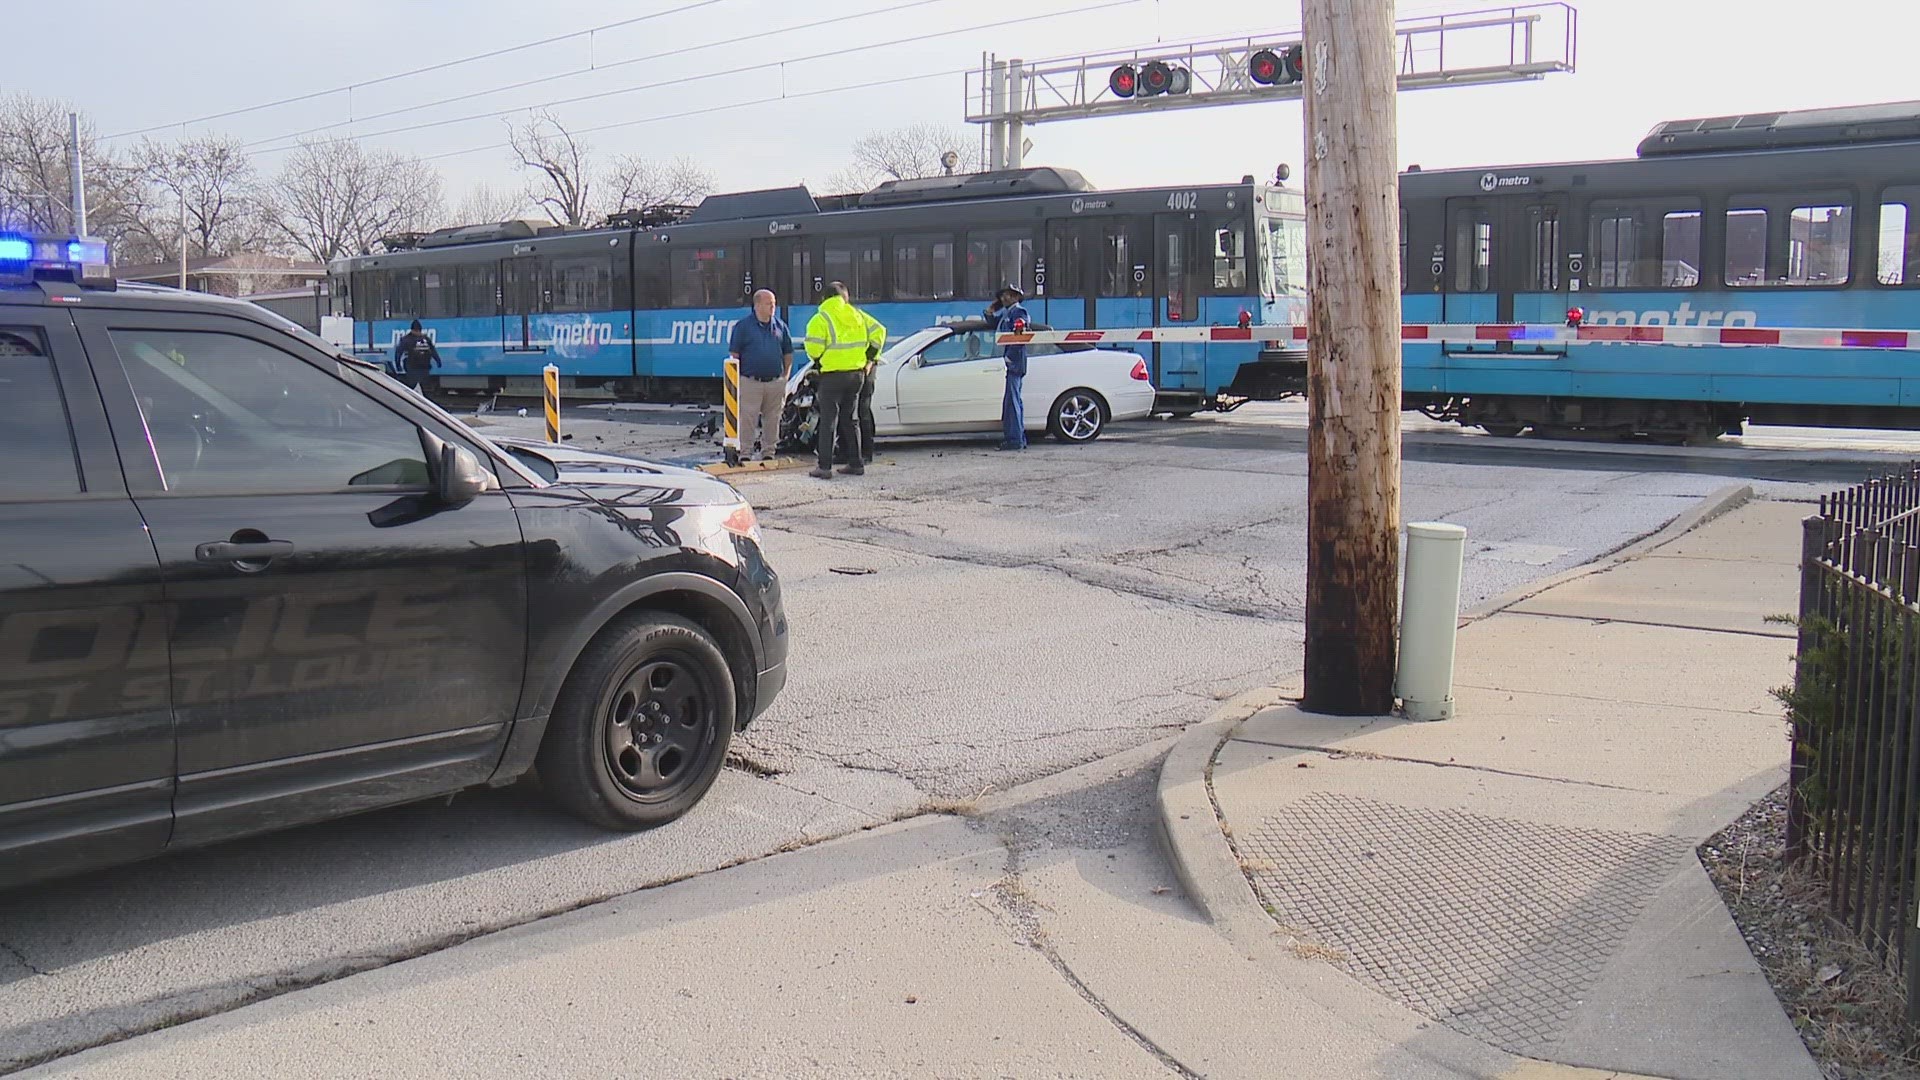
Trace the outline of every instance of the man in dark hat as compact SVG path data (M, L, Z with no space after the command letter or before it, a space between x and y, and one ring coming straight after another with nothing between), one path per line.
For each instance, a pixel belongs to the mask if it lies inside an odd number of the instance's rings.
M418 318L411 321L410 330L397 341L393 354L397 375L404 384L416 390L420 390L433 367L444 366L431 337L424 332Z
M1003 438L998 450L1023 450L1028 446L1024 425L1023 382L1027 369L1026 346L1021 344L1005 345L1005 387L1002 412ZM1023 291L1009 282L1001 287L993 304L986 309L985 318L996 322L996 333L1024 333L1028 330L1029 316L1021 301L1025 298Z

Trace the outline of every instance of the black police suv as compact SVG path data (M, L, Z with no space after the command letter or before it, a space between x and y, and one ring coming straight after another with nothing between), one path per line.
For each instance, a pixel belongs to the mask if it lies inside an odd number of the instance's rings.
M753 508L729 485L704 473L536 443L489 440L371 367L254 304L113 283L98 264L64 265L60 248L0 238L0 737L0 887L517 778L534 768L550 796L579 817L614 830L668 823L695 805L721 770L732 732L765 710L784 684L788 633L777 576L763 554Z

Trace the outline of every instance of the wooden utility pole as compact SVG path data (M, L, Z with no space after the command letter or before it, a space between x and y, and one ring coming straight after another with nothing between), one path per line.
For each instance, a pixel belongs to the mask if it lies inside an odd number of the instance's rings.
M1393 706L1399 557L1401 367L1397 176L1394 0L1303 0L1309 320L1308 546L1303 707L1308 711L1346 715L1387 714Z

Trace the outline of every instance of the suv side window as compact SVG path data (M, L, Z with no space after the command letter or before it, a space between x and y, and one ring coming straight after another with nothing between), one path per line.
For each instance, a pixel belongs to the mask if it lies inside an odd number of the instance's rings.
M0 459L6 463L0 470L0 499L9 500L75 495L83 489L67 410L44 339L36 329L0 327L0 400L7 403L8 417L0 426Z
M110 333L140 407L155 458L168 492L202 495L322 493L362 487L427 488L428 478L418 427L343 382L295 356L248 337L215 332L117 328Z

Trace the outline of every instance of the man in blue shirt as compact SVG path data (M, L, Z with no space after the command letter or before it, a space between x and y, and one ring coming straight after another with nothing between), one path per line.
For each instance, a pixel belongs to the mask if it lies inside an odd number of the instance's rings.
M758 441L751 460L762 461L774 455L779 442L781 417L793 360L793 346L787 325L775 315L776 297L770 290L761 289L753 295L753 314L740 319L733 327L728 352L739 364L739 437L742 450Z
M1003 438L997 450L1024 450L1028 446L1024 424L1023 381L1027 371L1026 345L1005 346L1005 387L1002 412ZM996 333L1026 332L1030 316L1022 304L1024 292L1009 282L1001 288L995 301L985 312L986 318L996 321Z

